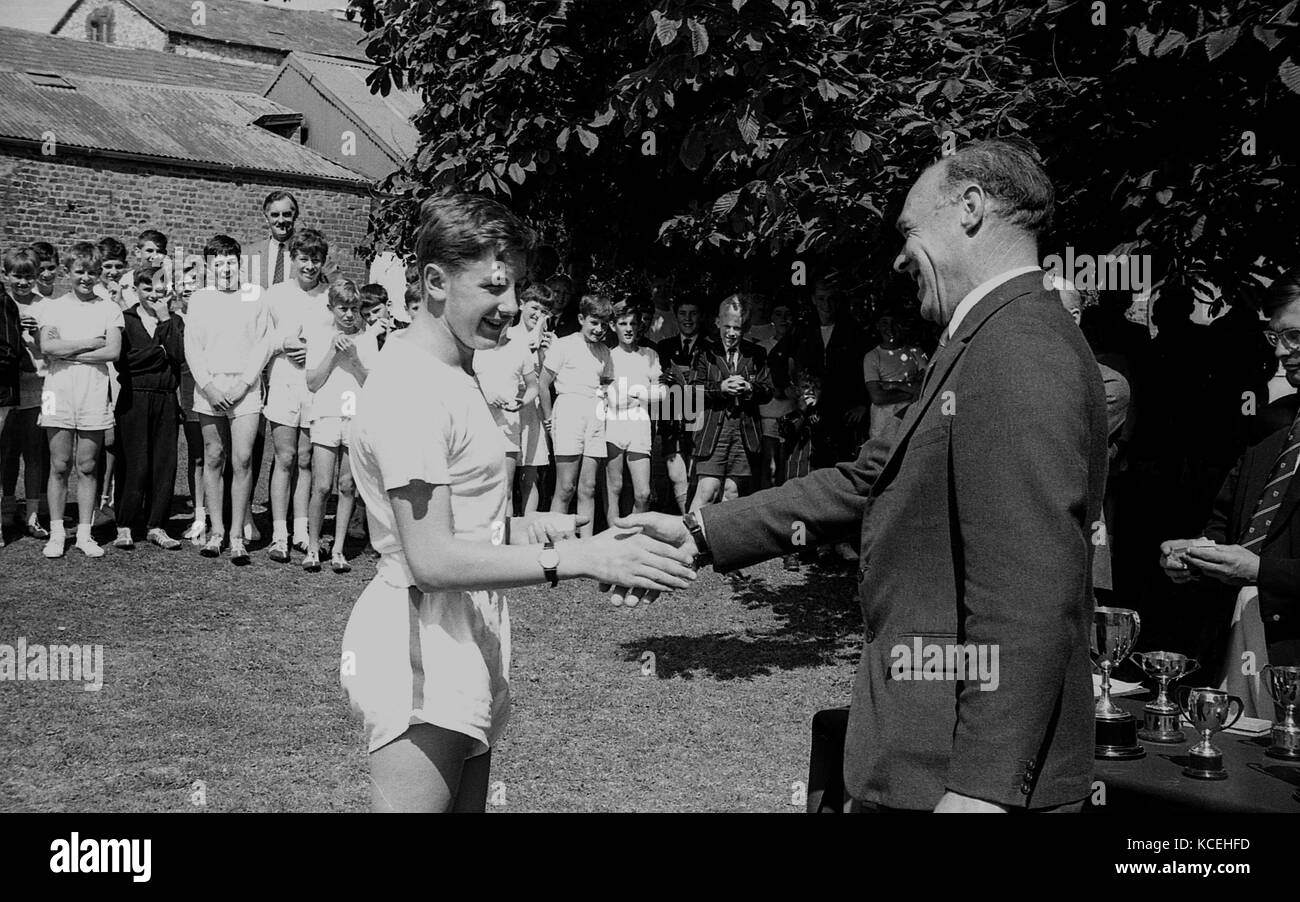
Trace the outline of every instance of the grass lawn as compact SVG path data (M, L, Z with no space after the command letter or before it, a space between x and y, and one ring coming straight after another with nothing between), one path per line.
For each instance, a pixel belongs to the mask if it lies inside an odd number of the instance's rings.
M10 545L0 550L0 643L103 644L104 686L96 693L69 682L0 682L0 811L363 811L370 804L362 733L337 684L340 640L352 603L374 573L373 561L354 547L352 574L304 573L296 564L274 564L256 544L250 567L201 558L191 546L169 553L146 544L92 561L71 548L64 559L46 561L39 542L10 532ZM806 779L810 719L816 709L848 703L862 626L851 574L814 568L787 574L778 561L751 568L739 582L706 570L692 590L633 611L613 607L589 584L512 591L514 714L493 766L493 811L802 811L792 803L792 784ZM655 673L643 676L643 660L651 652ZM174 536L186 527L179 517L171 523Z

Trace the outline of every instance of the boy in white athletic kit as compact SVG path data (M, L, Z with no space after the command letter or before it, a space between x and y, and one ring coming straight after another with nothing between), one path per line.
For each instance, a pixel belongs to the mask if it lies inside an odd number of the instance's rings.
M302 551L309 551L308 526L313 452L309 429L311 394L307 386L305 365L307 332L327 328L333 321L327 305L327 286L319 281L328 253L328 244L319 230L303 229L295 232L288 245L293 278L264 290L272 331L272 353L267 400L263 413L269 423L274 450L270 487L273 533L268 556L278 563L290 561L288 520L292 485L293 543Z
M313 457L308 550L302 562L303 569L313 572L320 571L319 552L323 520L337 462L339 494L330 567L338 574L352 570L343 552L354 499L354 484L349 455L351 421L356 412L360 390L378 355L377 330L367 330L361 311L361 297L356 285L348 280L337 280L328 289L328 305L332 318L329 326L308 329L306 386L311 390L310 428Z
M120 356L123 315L118 305L100 294L101 257L97 248L86 241L72 246L65 261L72 283L71 293L41 302L39 313L39 348L47 363L43 409L39 422L45 428L50 448L49 506L51 520L50 537L44 549L45 557L56 558L64 555L66 538L63 521L68 477L74 457L79 479L77 485L78 519L76 546L90 557L102 557L104 552L91 538L97 488L96 469L105 434L113 425L109 363Z
M243 565L251 562L244 544L244 524L252 489L251 459L262 407L261 372L270 354L270 320L260 287L239 282L241 246L231 237L217 234L205 245L204 254L208 270L208 286L195 292L189 300L185 335L185 353L195 384L193 411L198 415L204 446L205 499L212 528L199 553L206 557L218 557L225 538L223 473L228 458L232 466L230 552L232 564Z
M544 423L553 438L556 463L556 485L550 511L567 514L576 492L578 517L589 521L582 534L591 536L598 474L607 457L603 394L613 377L609 348L602 342L613 305L604 295L588 294L580 300L579 332L556 339L546 351L542 364L539 399ZM549 395L552 385L557 393L553 406Z
M489 783L490 754L509 717L510 625L502 589L583 576L607 582L629 581L647 589L688 586L694 575L683 552L639 534L610 531L592 539L566 541L576 525L573 517L546 514L513 521L506 513L505 459L499 432L472 372L475 353L495 347L517 311L514 283L523 271L530 238L523 224L494 200L470 195L445 194L424 201L415 247L424 298L402 338L389 341L366 380L352 424L352 465L358 491L367 504L373 545L381 554L375 577L355 605L344 636L341 680L354 710L365 718L374 811L484 811ZM529 539L546 543L504 548Z

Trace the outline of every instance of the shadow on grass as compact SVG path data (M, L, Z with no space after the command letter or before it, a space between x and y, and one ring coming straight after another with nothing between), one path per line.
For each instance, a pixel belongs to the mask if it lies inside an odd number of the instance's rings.
M772 670L790 670L831 665L856 660L863 625L853 575L804 565L802 583L777 587L756 576L733 581L735 600L750 610L766 606L785 622L779 628L757 635L717 632L697 636L675 635L651 635L621 643L627 661L641 661L647 651L654 654L655 673L660 679L678 676L688 679L706 675L717 680L745 679L772 674Z

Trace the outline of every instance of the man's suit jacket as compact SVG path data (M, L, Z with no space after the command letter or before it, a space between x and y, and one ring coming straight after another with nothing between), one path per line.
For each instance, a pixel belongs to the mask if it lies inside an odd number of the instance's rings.
M1260 557L1258 584L1260 611L1269 648L1269 663L1300 665L1300 499L1300 477L1292 477L1277 500L1281 505L1273 517L1264 542L1254 550ZM1215 501L1204 535L1221 544L1240 544L1290 429L1290 423L1261 442L1248 448L1227 477ZM1232 612L1231 600L1239 590L1224 586L1226 613Z
M271 286L275 268L274 256L271 250L271 237L264 235L259 238L250 240L247 244L241 243L241 251L248 263L247 277L249 282L260 286L265 289ZM291 260L288 253L288 241L281 246L281 252L284 260L283 281L292 279Z
M933 360L920 395L888 435L866 442L857 460L700 512L717 568L728 571L792 550L793 523L803 523L808 543L838 542L861 530L859 591L866 641L855 682L845 756L846 787L856 799L892 807L930 809L947 790L1012 807L1042 808L1085 799L1093 771L1094 732L1089 635L1093 614L1091 577L1094 525L1100 516L1107 460L1107 423L1100 372L1080 331L1036 271L1003 283L977 303ZM998 649L997 689L982 692L978 681L898 679L890 667L917 638L923 645L974 644Z
M755 343L742 339L738 346L737 366L733 369L728 365L727 356L719 339L706 339L702 353L697 356L694 383L704 387L704 422L696 437L695 454L696 459L706 459L714 452L724 419L728 416L739 417L743 447L752 455L761 451L761 420L758 408L772 398L772 384L765 350ZM733 375L738 375L748 380L754 388L747 396L732 396L721 390L721 382Z
M694 385L697 362L705 349L706 337L698 333L690 350L686 351L684 337L678 334L664 339L657 346L661 368L661 380L665 385L678 384L685 387ZM674 396L670 395L665 418L659 422L660 434L665 437L674 437L688 430L690 425L685 422L686 411L678 409L681 405L673 402Z

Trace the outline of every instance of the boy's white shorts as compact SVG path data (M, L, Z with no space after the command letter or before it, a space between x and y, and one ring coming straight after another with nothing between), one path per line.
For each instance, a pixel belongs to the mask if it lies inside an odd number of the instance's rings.
M236 404L232 410L223 412L214 410L198 386L195 387L193 413L214 417L226 417L232 419L245 415L261 413L262 407L262 384L259 378L248 391ZM228 389L243 381L239 374L214 374L212 382L218 390Z
M312 421L310 429L310 440L312 444L333 448L350 446L351 428L352 417L321 417Z
M38 421L40 426L48 428L69 429L85 432L110 430L114 427L114 417L108 376L98 369L90 366L70 366L48 374L43 389L42 412Z
M603 459L607 457L604 405L594 398L573 394L558 395L552 411L553 419L552 433L555 456L584 456Z

